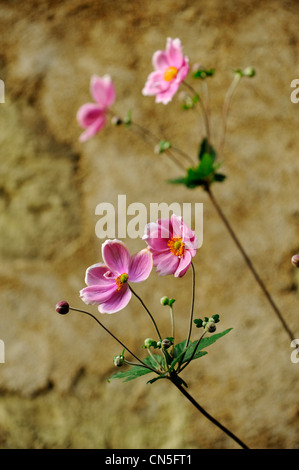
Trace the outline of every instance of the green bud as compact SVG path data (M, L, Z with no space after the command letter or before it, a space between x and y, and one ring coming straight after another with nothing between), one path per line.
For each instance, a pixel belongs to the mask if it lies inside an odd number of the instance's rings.
M160 303L164 306L169 305L169 298L166 296L165 296L160 299Z
M254 77L256 72L255 73L255 69L251 67L248 67L243 70L243 76L250 77L248 78Z
M210 333L212 333L216 331L216 325L214 321L212 321L207 322L204 326L205 330Z
M146 340L145 338L144 345L146 348L150 348L152 345L154 341L152 338L147 338Z
M115 366L120 367L124 364L124 357L121 355L116 355L118 356L114 356L113 361Z
M171 299L173 298L169 299L169 306L171 307L175 301L175 299Z

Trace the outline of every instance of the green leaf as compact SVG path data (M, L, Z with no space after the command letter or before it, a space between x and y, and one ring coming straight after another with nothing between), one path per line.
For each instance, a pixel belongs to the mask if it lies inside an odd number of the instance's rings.
M201 351L215 342L220 338L228 333L233 328L231 328L219 333L214 334L202 339L199 344L197 348L196 347L198 342L199 341L195 341L190 343L186 350L185 349L186 340L185 340L178 344L174 348L174 355L175 359L171 364L171 371L175 365L181 358L184 354L184 358L182 363L187 362L193 354L195 347L196 349L196 352L192 360L196 359L203 356L203 355L207 354L207 351Z
M212 158L213 160L213 162L215 162L217 155L217 154L213 146L209 143L207 138L205 136L202 141L200 145L198 156L199 160L201 160L204 154L208 153Z
M153 371L145 367L141 366L131 366L129 369L122 371L117 372L107 379L109 383L109 381L113 379L126 379L122 382L127 382L149 373L153 373ZM155 361L151 356L148 356L142 361L147 365L155 369L158 367ZM162 366L164 366L164 359L161 355L157 355L153 354L154 357L158 362Z
M151 370L143 367L135 366L131 366L128 370L124 371L120 371L114 374L108 378L108 382L113 379L126 379L122 382L127 382L135 379L141 376L152 372Z
M193 74L193 78L198 79L205 79L205 78L213 76L215 72L215 69L207 69L209 70L203 69L197 69Z
M197 328L203 327L202 326L203 320L201 319L195 319L194 322L195 323Z

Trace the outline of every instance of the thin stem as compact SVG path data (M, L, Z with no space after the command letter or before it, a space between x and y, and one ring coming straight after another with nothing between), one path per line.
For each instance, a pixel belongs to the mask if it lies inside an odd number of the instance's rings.
M161 366L157 360L154 356L150 349L151 348L147 348L148 353L154 362L157 364L158 368L162 367Z
M195 297L195 269L193 264L191 261L192 275L192 286L191 303L190 314L189 329L187 337L184 348L184 350L186 350L188 346L190 340L193 322L194 305ZM185 355L184 353L179 361L178 370L180 370L181 365Z
M280 311L271 296L263 282L255 269L250 259L242 245L220 207L211 191L210 186L206 190L218 214L224 223L233 240L241 253L245 261L247 266L250 270L263 292L281 323L283 327L289 336L292 341L294 339L294 335L289 328Z
M187 348L190 340L193 322L194 305L195 297L195 269L193 264L191 261L192 275L192 292L191 303L190 316L189 329L187 338L185 346L185 350Z
M203 338L206 333L206 329L202 334L198 341L190 358L189 359L183 366L180 370L181 373L183 369L188 366L188 364L192 361L194 356L195 356L197 350L202 338Z
M92 314L86 311L72 307L68 307L72 310L78 312L83 313L91 317L113 338L130 354L139 362L140 362L142 366L152 370L153 371L157 373L159 373L157 371L146 364L140 359L132 352L106 327Z
M223 126L222 137L219 148L220 148L220 155L223 156L223 152L226 134L227 125L227 121L229 109L233 94L239 82L242 77L240 73L235 73L233 80L227 92L224 102L222 117L222 124Z
M147 144L148 142L151 147L156 145L162 140L155 136L152 132L140 125L135 122L131 121L129 129L143 139ZM171 159L174 163L182 169L185 170L185 166L181 162L181 161L177 159L175 155L171 150L172 149L168 149L164 151ZM189 155L179 149L175 148L174 151L178 154L186 159L193 164L193 161Z
M134 296L138 299L150 317L153 323L157 333L160 340L162 340L162 338L156 323L152 315L146 306L143 301L132 288L130 284L129 287Z
M203 118L205 125L206 134L208 142L210 141L210 131L209 114L203 101L200 96L197 92L191 85L186 82L183 82L183 83L194 95L198 100L201 107Z
M203 408L185 389L182 385L175 380L170 379L172 382L178 389L196 408L198 410L210 421L225 433L237 443L244 449L249 449L249 447L243 442L234 434L218 421L206 411Z
M170 308L170 312L171 326L171 335L173 338L174 339L175 328L174 325L174 320L173 309L172 305L168 308Z

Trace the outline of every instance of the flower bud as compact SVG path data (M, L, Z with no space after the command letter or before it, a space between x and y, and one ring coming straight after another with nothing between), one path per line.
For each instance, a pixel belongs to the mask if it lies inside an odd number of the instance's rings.
M123 366L124 362L124 357L119 355L115 356L114 355L113 361L115 366L119 367Z
M246 67L243 71L243 76L250 77L250 78L254 76L255 76L255 69L251 67Z
M64 301L61 301L56 304L56 311L60 314L67 314L69 311L69 306L68 302Z
M299 254L296 254L295 256L294 254L291 260L291 261L293 265L294 266L298 268L299 268Z
M206 331L209 331L207 332L212 333L216 331L216 325L214 321L208 321L205 325L204 327Z
M111 120L111 123L116 126L118 126L122 124L122 119L118 116L113 116Z
M160 303L164 306L169 305L169 298L166 296L165 296L160 299Z
M150 348L153 342L153 339L151 338L147 338L146 340L145 338L144 345L146 348Z
M168 349L172 344L172 342L167 338L163 340L162 341L162 346L164 349Z

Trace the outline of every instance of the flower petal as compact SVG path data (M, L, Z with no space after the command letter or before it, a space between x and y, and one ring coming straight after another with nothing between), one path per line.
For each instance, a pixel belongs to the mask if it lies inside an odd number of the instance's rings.
M86 103L80 107L77 113L77 120L81 128L86 128L93 124L103 113L103 112L96 103Z
M189 268L191 264L192 258L191 254L189 251L185 251L183 257L179 259L179 264L174 274L175 277L183 277Z
M132 256L129 271L129 280L133 282L140 282L146 280L150 274L153 266L153 261L151 253L148 249L144 249Z
M104 262L109 268L112 271L119 274L128 273L130 265L131 257L128 249L124 243L118 240L106 240L102 246L102 255Z
M152 63L155 70L159 70L163 71L171 65L169 62L168 57L168 56L165 51L158 50L153 54Z
M126 307L129 302L131 298L132 294L127 284L122 286L121 290L116 290L110 298L105 302L99 305L98 309L100 313L106 313L111 314L116 312Z
M153 71L148 77L146 83L141 93L145 96L151 96L164 91L168 89L169 85L169 83L164 80L163 76L163 72L159 71Z
M100 115L98 119L92 124L80 135L79 140L80 142L84 142L93 137L103 128L106 122L106 118L105 115Z
M111 77L107 75L100 77L96 75L92 75L90 85L90 92L93 98L98 104L102 108L100 109L105 109L113 104L115 97L115 89Z
M96 304L100 304L109 300L114 294L117 290L117 286L115 282L114 284L100 285L92 285L85 288L80 291L80 297L84 303L92 305Z
M88 286L95 285L104 285L115 284L115 280L116 276L108 278L105 274L110 273L107 267L107 266L102 263L97 263L87 268L85 278L85 282Z
M178 257L174 255L169 251L167 252L161 252L163 253L156 252L152 252L153 256L153 263L156 268L157 273L162 276L166 275L173 274L175 273L178 267L180 261Z
M181 42L178 38L173 40L171 38L167 38L166 51L167 58L170 65L175 67L178 69L182 66L184 59L182 52L182 49Z

